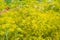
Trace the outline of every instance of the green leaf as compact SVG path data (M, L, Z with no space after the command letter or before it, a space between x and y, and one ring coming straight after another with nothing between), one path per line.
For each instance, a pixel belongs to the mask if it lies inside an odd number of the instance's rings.
M10 4L12 0L5 0L6 4L9 5Z

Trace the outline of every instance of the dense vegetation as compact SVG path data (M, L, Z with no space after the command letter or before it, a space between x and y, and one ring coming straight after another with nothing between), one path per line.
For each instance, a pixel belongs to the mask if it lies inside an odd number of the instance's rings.
M0 0L0 40L60 40L60 0Z

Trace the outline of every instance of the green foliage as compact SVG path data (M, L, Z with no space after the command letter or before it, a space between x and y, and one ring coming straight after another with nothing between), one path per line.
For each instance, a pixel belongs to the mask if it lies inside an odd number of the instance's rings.
M5 0L5 1L7 5L11 4L11 1L13 0Z

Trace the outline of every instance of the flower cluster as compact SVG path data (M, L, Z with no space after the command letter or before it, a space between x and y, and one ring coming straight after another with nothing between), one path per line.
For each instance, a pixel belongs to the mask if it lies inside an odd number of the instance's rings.
M60 40L60 6L59 3L60 5L59 0L0 0L0 40ZM5 10L6 8L6 11L1 11L4 10ZM10 10L7 10L8 9Z

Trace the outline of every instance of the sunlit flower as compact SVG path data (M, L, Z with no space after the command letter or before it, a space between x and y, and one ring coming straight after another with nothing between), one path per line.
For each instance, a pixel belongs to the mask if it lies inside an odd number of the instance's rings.
M4 35L6 33L4 31L0 31L0 35Z

